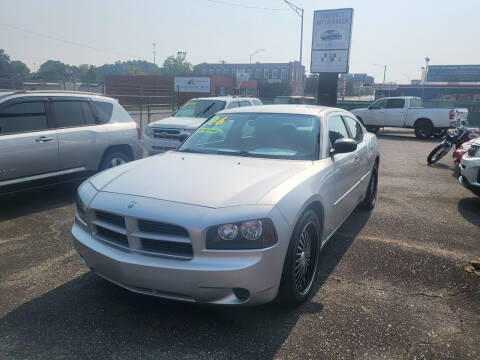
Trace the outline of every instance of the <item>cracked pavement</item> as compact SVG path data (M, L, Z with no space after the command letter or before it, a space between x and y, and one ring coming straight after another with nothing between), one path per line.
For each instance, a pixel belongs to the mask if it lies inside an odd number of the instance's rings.
M426 157L437 142L419 141L413 137L412 131L387 129L379 134L381 157L378 201L374 212L355 211L331 240L321 255L320 280L314 296L306 304L294 309L286 309L273 304L252 308L224 308L178 303L134 294L110 284L91 273L80 261L72 247L70 232L74 211L75 184L65 184L0 197L0 359L13 359L252 359L480 359L480 276L464 271L465 262L480 260L480 199L461 187L453 174L453 164L450 154L433 167L426 166Z

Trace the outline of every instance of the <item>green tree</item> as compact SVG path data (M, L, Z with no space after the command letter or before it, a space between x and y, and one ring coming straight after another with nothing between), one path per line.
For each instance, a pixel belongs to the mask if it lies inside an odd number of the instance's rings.
M4 74L9 73L10 58L8 54L2 49L0 49L0 74Z
M178 51L176 55L169 56L163 63L162 73L166 75L186 74L192 72L192 64L186 61L186 52L182 52Z
M17 78L23 79L27 77L30 73L30 69L28 68L26 64L21 61L17 60L15 60L10 62L10 72L14 74Z
M72 74L73 69L69 66L59 61L53 60L48 60L40 66L35 78L47 81L58 81L71 80Z

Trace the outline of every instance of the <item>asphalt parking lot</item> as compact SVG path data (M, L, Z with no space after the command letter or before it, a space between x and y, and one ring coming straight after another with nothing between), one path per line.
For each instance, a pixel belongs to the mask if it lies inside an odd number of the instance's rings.
M480 359L480 277L464 270L464 262L480 260L480 199L461 187L453 174L453 162L450 155L431 168L426 165L426 157L436 143L416 140L407 130L389 130L379 134L381 155L378 203L373 213L356 211L339 230L321 255L320 282L315 295L310 301L295 309L286 309L274 304L253 308L224 308L178 303L134 294L110 284L93 274L81 263L72 246L70 230L74 213L75 184L64 184L0 197L0 359L7 359L246 359Z

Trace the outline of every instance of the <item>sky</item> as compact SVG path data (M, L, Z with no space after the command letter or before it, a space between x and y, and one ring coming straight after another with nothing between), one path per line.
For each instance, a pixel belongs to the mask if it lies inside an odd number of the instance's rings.
M74 65L87 64L99 65L133 59L153 61L153 43L156 43L156 63L161 64L166 57L180 51L187 51L187 60L193 64L223 61L234 63L249 63L249 54L264 48L252 60L262 62L287 62L299 59L300 19L282 0L42 0L0 0L0 46L14 59L24 61L32 71L46 60L53 59ZM386 81L405 83L410 79L419 79L425 56L431 57L431 64L480 64L480 44L478 40L480 33L480 0L289 0L304 9L303 63L309 71L314 10L353 7L354 15L350 61L350 73L367 73L375 76L377 82L383 82L383 65L387 65ZM268 10L228 5L223 3L264 8Z

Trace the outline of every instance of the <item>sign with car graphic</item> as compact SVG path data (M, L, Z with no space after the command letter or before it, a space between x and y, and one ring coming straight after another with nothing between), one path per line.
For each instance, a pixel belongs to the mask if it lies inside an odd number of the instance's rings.
M180 92L189 92L210 93L210 77L174 77L174 83L175 91Z
M347 9L321 10L314 12L314 19L312 39L311 68L311 73L326 72L348 73L349 56L353 15L353 8L345 8Z

